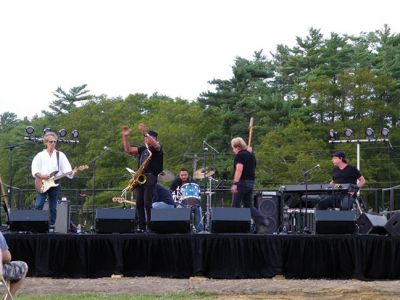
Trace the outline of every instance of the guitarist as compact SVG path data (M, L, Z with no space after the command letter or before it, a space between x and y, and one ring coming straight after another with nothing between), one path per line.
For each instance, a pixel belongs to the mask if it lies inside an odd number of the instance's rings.
M77 170L72 170L71 166L66 156L63 152L56 150L56 145L58 137L56 133L52 132L46 132L43 138L43 143L46 148L34 156L31 166L32 175L35 179L40 182L43 180L47 180L53 176L71 172L71 176L67 176L71 179L77 174ZM45 202L46 197L48 198L50 215L50 231L54 231L54 226L56 221L57 211L57 203L61 190L60 185L52 187L43 193L37 192L35 203L35 209L42 210Z

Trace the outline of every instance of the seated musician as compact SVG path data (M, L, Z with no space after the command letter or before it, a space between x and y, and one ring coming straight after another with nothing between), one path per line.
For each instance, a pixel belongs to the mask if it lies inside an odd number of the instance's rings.
M175 208L175 205L171 192L166 188L160 184L157 183L154 188L153 193L152 204L152 208Z
M189 176L189 172L186 168L182 168L179 173L179 175L171 184L170 189L171 193L175 194L176 195L180 195L180 190L182 186L183 185L189 183L194 183L194 180ZM194 205L191 207L194 213L195 217L195 225L197 232L205 231L204 230L204 226L202 216L202 209L200 205Z
M364 177L358 169L354 166L348 164L346 158L345 152L341 151L337 151L332 154L332 162L334 166L331 183L332 185L337 184L353 184L357 189L353 191L350 190L347 194L337 193L326 197L318 203L318 209L324 210L330 208L339 208L342 210L350 210L353 208L355 197L356 199L358 189L364 186L365 182L366 182Z

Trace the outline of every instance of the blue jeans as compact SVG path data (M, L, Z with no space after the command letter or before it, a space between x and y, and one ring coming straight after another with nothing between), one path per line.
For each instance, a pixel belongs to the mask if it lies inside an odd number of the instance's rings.
M202 210L201 206L198 206L196 205L192 207L192 211L194 215L194 221L195 227L197 232L204 231L204 225L202 215Z
M49 189L47 192L43 193L38 193L36 194L35 207L36 210L42 210L45 202L46 198L48 198L50 215L50 225L55 225L57 214L57 202L61 191L61 187L60 186L56 186Z
M175 208L175 206L173 205L168 204L164 202L155 202L152 204L152 208L157 209L164 209Z
M237 183L237 188L238 192L233 194L232 208L233 207L241 208L241 203L243 203L243 207L248 208L252 207L253 205L252 197L254 186L254 180L242 180Z

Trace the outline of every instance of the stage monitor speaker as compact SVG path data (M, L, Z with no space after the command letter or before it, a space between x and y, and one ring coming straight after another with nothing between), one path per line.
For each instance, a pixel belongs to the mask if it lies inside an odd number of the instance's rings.
M355 227L356 215L354 211L347 211L325 210L315 210L315 230L317 234L351 234L355 232Z
M397 212L391 216L385 225L385 228L390 235L396 236L400 235L400 213L398 212Z
M134 209L130 209L108 208L102 208L96 209L95 224L95 229L97 233L132 233L135 231L136 221L135 222L136 210Z
M70 219L69 205L69 201L57 201L57 214L55 226L55 232L60 233L66 233L69 231ZM46 200L44 204L43 210L48 210L48 201Z
M151 225L150 227L153 232L160 233L189 233L191 228L190 226L191 208L183 208L171 209L165 208L167 209L152 209L151 221Z
M358 232L362 234L379 234L383 235L387 234L387 230L385 228L386 222L387 224L387 219L385 216L381 215L374 214L368 213L362 213L357 220Z
M211 213L211 232L216 233L249 233L251 228L251 213L250 208L212 208Z
M42 210L33 210L10 210L10 214L9 225L11 231L30 232L39 233L44 233L49 232L49 212Z
M257 208L259 213L264 217L267 224L267 232L265 233L271 234L279 231L280 223L280 216L281 206L280 202L281 198L277 192L263 192L255 195L254 202L254 207ZM254 220L257 226L257 220Z

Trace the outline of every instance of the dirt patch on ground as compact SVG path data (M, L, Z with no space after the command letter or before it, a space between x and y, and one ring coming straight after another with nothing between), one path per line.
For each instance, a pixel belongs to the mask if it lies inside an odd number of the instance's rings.
M188 279L173 279L154 277L129 277L115 278L79 279L27 278L25 283L19 295L54 295L90 293L100 295L162 295L186 292L206 292L217 295L217 299L327 299L400 299L400 293L399 289L400 281L375 281L341 280L288 280L278 276L272 279L256 279L224 280L195 277Z

